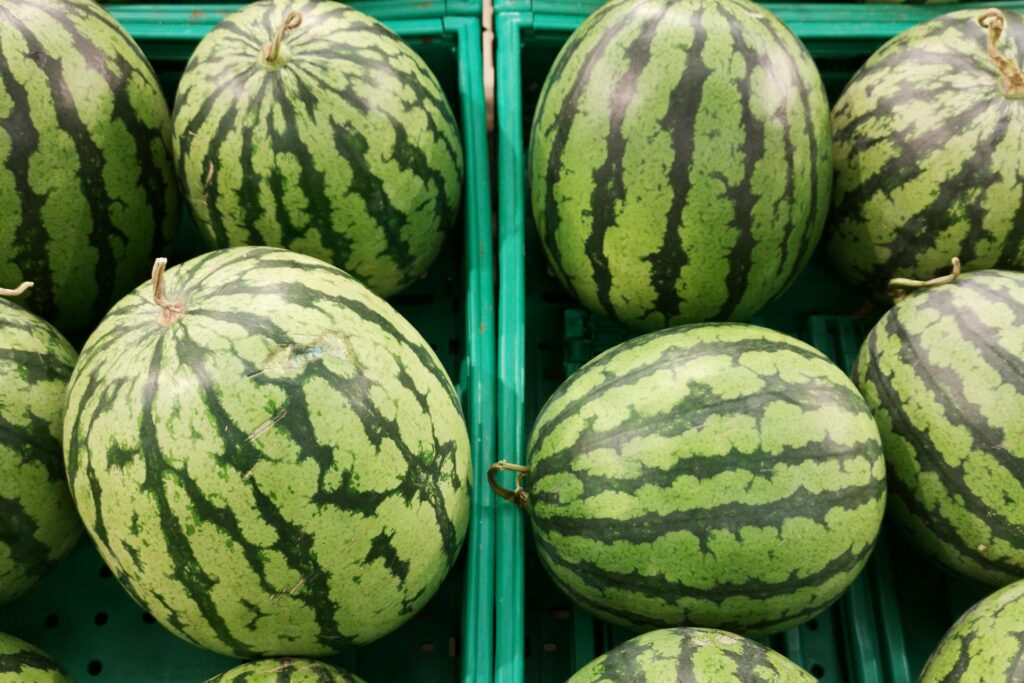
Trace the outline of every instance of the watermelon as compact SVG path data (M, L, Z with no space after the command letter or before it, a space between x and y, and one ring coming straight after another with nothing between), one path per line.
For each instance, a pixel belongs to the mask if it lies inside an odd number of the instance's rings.
M831 141L825 90L809 53L784 24L766 10L747 0L613 0L596 11L569 38L546 79L535 114L528 155L533 213L543 248L556 277L590 310L643 330L682 323L748 318L787 288L809 259L824 227L831 181Z
M594 660L569 679L568 683L732 683L813 683L816 679L803 669L780 654L753 641L725 631L701 628L672 628L654 631L633 638Z
M639 630L685 625L704 626L757 635L777 632L810 619L836 600L862 569L874 545L885 506L885 467L878 431L864 402L843 372L812 347L773 330L737 323L710 323L660 331L625 342L597 357L568 379L542 407L529 439L526 490L517 494L529 511L539 557L556 584L580 606L611 623Z
M0 683L75 683L66 671L39 649L15 637L0 632Z
M107 12L89 0L5 0L0 6L0 282L15 283L31 278L36 284L27 297L27 305L72 338L84 337L115 301L144 279L155 253L171 238L179 223L179 201L171 157L170 114L153 70L137 45Z
M1017 179L1024 174L1024 157L1018 143L1024 136L1024 79L1016 63L1024 50L1024 16L994 9L970 9L947 14L905 31L877 51L849 82L833 111L835 181L826 250L840 276L881 300L888 280L894 277L929 279L947 270L951 255L959 255L966 270L1024 267L1024 194Z
M1024 643L1021 639L1021 625L1024 621L1024 581L1012 584L986 597L963 614L945 635L927 662L918 683L1012 683L1024 680Z
M987 270L964 275L952 283L915 292L887 312L870 332L859 353L854 372L855 381L877 420L888 462L891 517L929 554L949 569L983 583L1000 586L1024 575L1024 413L1024 273Z
M297 5L287 0L261 0L229 16L202 40L185 69L176 97L173 120L176 164L192 214L206 240L215 247L262 244L282 246L334 263L384 297L397 292L418 279L436 258L459 208L463 167L462 153L455 118L437 80L419 56L379 22L347 6L327 1Z
M236 667L225 673L209 679L206 683L363 683L362 679L354 675L318 661L287 658L279 658L250 662Z
M61 437L65 391L77 357L73 347L49 324L4 297L25 292L31 282L15 290L0 289L0 604L21 595L69 552L81 534L82 527L68 490L61 452Z
M382 300L341 270L311 257L268 247L239 247L202 255L165 273L158 261L153 283L142 286L117 304L86 343L69 385L64 441L69 483L79 511L104 560L134 598L172 632L197 645L239 657L282 655L320 656L374 640L411 618L431 598L457 557L468 524L470 471L468 435L456 392L434 352L411 325Z

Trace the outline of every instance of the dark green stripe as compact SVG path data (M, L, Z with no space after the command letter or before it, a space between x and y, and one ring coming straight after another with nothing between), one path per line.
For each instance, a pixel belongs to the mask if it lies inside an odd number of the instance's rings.
M726 353L738 359L743 353L784 351L805 358L825 361L820 353L808 347L787 344L778 340L753 338L729 343L727 347L713 340L688 346L685 350L675 347L667 349L659 354L647 354L632 368L606 375L606 381L593 387L587 394L567 403L555 414L549 415L547 406L555 404L571 385L567 382L558 388L542 408L538 422L531 437L531 451L539 451L545 439L566 419L578 414L581 409L605 391L619 387L639 384L659 372L700 362L702 358L720 356ZM632 339L616 347L614 353L609 353L589 363L581 372L591 374L600 372L622 354L642 347L662 332ZM722 402L713 386L704 393L698 393L696 400L683 403L676 414L680 421L687 420L688 410L699 410L710 401ZM862 401L852 388L837 385L819 389L834 394L833 400L845 394L846 401L853 401L855 405ZM737 401L745 406L748 401L755 408L760 399L745 396ZM678 330L670 329L663 334L678 334ZM695 330L702 326L687 326L686 330ZM773 397L764 394L763 398L766 402ZM628 435L629 424L625 428Z
M594 190L590 198L592 224L584 248L592 266L597 297L604 312L613 319L618 319L610 294L613 286L612 277L604 247L606 232L616 224L616 206L608 197L624 197L627 189L624 182L622 161L627 143L622 128L628 109L633 102L640 76L651 58L651 42L669 6L667 2L663 6L645 12L635 11L627 15L642 26L640 33L625 50L628 65L610 91L615 94L611 99L608 113L610 130L605 142L606 152L604 163L593 172ZM652 257L653 279L657 282L674 282L679 271L673 272L673 261L678 262L682 250L678 232L670 225L665 234L665 242L659 254ZM682 168L681 179L678 173L670 173L670 178L677 189L677 201L680 195L676 182L685 184L689 161L681 162L677 159L672 171ZM548 166L550 175L552 170L560 174L562 159L552 152ZM546 244L558 254L554 230L549 230ZM668 305L678 306L678 299L672 286L670 292L661 292L670 298ZM554 206L554 183L548 183L548 206ZM695 98L689 98L694 110L699 103ZM565 128L567 133L573 121L569 119ZM674 214L670 210L669 216L671 224ZM694 23L699 23L695 14ZM594 58L603 57L603 52ZM685 124L678 127L685 130Z
M51 549L36 538L38 527L37 521L29 515L19 501L0 496L0 545L6 548L10 555L9 561L13 562L22 575L39 578L46 574L58 558L51 558Z
M853 510L871 498L880 502L885 494L885 481L880 479L858 486L848 486L836 491L812 492L802 488L787 496L781 496L764 504L750 504L743 501L743 491L737 491L737 501L717 505L713 507L669 512L650 512L621 521L612 517L581 518L569 515L545 514L539 521L545 532L585 538L609 544L619 541L641 544L653 542L668 532L687 531L700 539L704 546L710 534L725 531L738 535L745 527L781 528L785 521L799 518L813 520L817 525L825 526L825 516L838 509ZM531 509L542 503L557 504L558 494L531 495ZM609 490L618 490L616 483L597 477L595 488L607 482ZM626 488L640 488L652 484L631 482ZM708 552L706 545L702 550Z
M591 424L581 430L576 440L552 451L531 464L530 487L534 488L548 475L555 475L572 469L572 462L583 454L600 449L610 449L618 453L632 440L649 436L682 437L690 430L699 428L708 419L733 415L743 415L761 419L765 409L780 399L769 390L755 395L724 400L715 395L713 389L696 387L691 399L678 405L671 414L657 420L635 416L607 431L596 431ZM784 453L772 454L761 451L744 453L734 449L713 458L705 458L696 453L677 453L678 461L670 467L639 467L640 473L630 480L611 480L591 473L581 474L585 495L611 489L629 492L647 484L660 483L667 485L682 475L695 474L706 479L727 471L763 472L777 464L794 465L833 458L841 460L878 456L877 441L873 435L865 435L862 448L851 449L828 441L811 443L802 447L787 447ZM811 410L824 405L843 405L844 393L839 386L789 385L783 389L792 396L788 402ZM540 452L550 448L541 438L531 441L531 452ZM846 407L852 416L859 412L857 403L860 399L854 395ZM553 420L544 422L542 429L549 433L558 426Z
M697 590L687 592L681 584L660 580L656 577L640 577L635 574L613 574L593 567L588 563L571 564L559 562L578 575L589 578L593 585L605 585L631 591L640 596L659 598L674 601L684 596L714 602L721 596L748 595L747 590L735 587L729 592L727 584L718 584L712 591L704 592ZM670 622L612 605L607 601L596 601L580 593L562 581L549 568L549 575L555 584L576 603L586 609L627 627L643 630L674 626L678 626L681 620L677 617ZM714 626L724 630L753 635L778 632L780 626L799 624L821 612L838 599L841 595L827 596L808 607L798 611L788 610L776 618L759 620L748 617L741 621L717 620ZM764 584L752 580L748 585L757 585L760 590L754 599L770 599L795 589L815 585L819 582L810 582L783 584ZM847 565L847 557L841 556L831 561L829 565L815 576L828 578L830 567ZM553 561L545 553L547 546L536 536L541 561L546 565Z
M7 118L0 117L0 126L6 133L10 150L4 161L4 166L10 170L20 202L20 223L15 230L14 244L19 245L17 266L24 279L26 273L31 273L31 280L35 283L32 294L33 310L53 321L56 316L54 282L46 259L48 238L47 232L38 228L44 224L41 213L47 197L34 192L28 182L30 159L39 147L40 137L30 118L31 111L27 90L7 68L0 68L0 83L6 96L12 101ZM22 33L28 35L28 30L6 6L0 6L0 17L5 24L16 28Z
M0 654L0 674L16 673L26 676L36 676L40 673L47 672L60 675L66 675L63 669L45 655L38 652L24 650L13 654Z
M593 72L611 45L615 43L621 33L631 28L642 9L642 5L621 14L611 26L604 26L600 23L603 15L619 9L620 3L608 3L604 8L592 15L585 24L595 30L600 26L601 34L600 38L584 59L574 75L573 85L561 103L551 129L543 132L544 136L552 136L544 178L546 196L543 205L544 217L541 238L549 257L548 261L565 286L579 297L574 283L562 267L556 229L560 221L558 203L554 191L563 170L562 157L582 95L588 86ZM585 30L574 34L561 52L547 79L546 85L562 78L577 45L584 41L588 34ZM610 288L610 281L601 281L608 273L596 270L594 274L598 291L607 293ZM540 116L535 116L532 139L540 135ZM615 315L605 295L603 300L606 315ZM595 216L595 230L600 230L601 214ZM540 97L540 103L545 101L547 87Z
M815 99L824 101L826 96L819 80L797 90L804 113L800 134L808 143L807 161L809 166L807 176L811 179L810 204L805 221L809 221L811 234L797 241L797 254L777 294L785 292L801 273L811 258L824 229L832 183L832 174L829 168L831 153L828 140L820 140L815 130ZM778 48L773 54L781 61L787 63L792 74L800 74L817 68L800 41L787 27L775 21L774 15L754 14L752 18L763 25L776 41ZM795 158L797 153L794 137L796 122L784 127L786 152L784 160L773 159L773 163L780 164L780 173L784 167L788 174L786 197L792 197L795 185ZM780 267L789 261L790 246L799 232L806 229L806 223L793 220L792 216L784 223L780 251ZM724 4L721 10L739 22L743 18ZM748 75L758 64L748 62ZM750 177L752 170L748 169L746 177ZM745 116L749 117L749 110L745 109ZM734 36L737 29L733 26ZM745 257L750 258L751 251Z

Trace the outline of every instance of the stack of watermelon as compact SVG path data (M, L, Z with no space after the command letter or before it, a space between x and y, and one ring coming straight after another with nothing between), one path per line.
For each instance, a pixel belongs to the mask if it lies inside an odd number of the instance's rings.
M1024 579L1024 316L1024 106L1024 16L994 9L956 11L913 28L881 48L853 78L831 112L817 67L800 41L772 13L747 0L611 0L579 27L558 56L538 100L529 149L532 210L553 275L585 308L630 330L647 330L595 358L553 393L533 424L526 465L494 464L490 484L529 513L539 558L560 590L594 616L643 634L599 657L571 680L807 680L812 675L754 640L807 622L839 599L868 563L884 517L947 570L1000 590L975 606L951 629L925 668L924 681L1019 679ZM380 23L340 3L261 0L229 16L196 47L169 111L152 67L122 28L92 0L8 0L0 9L0 198L0 417L0 604L25 593L70 551L84 528L123 589L165 628L198 648L249 660L214 681L359 681L359 677L313 659L382 638L416 615L444 582L467 535L471 478L469 439L457 392L430 343L385 300L424 276L454 225L462 197L463 159L455 118L439 84L422 59ZM867 336L851 379L822 353L790 335L746 323L796 282L822 237L834 273L887 310ZM71 680L56 662L18 638L0 634L0 680ZM169 269L165 257L179 223L179 190L210 251ZM515 491L497 484L503 468L519 472Z
M241 658L276 657L233 668L215 681L361 680L334 667L299 657L327 655L380 638L411 618L430 600L455 562L467 533L471 477L469 441L458 394L435 352L415 328L382 299L424 276L457 218L462 188L462 150L453 114L437 81L420 57L380 23L342 4L262 0L228 17L201 42L184 73L171 116L150 63L120 26L91 0L13 0L0 7L0 146L5 219L0 220L0 282L17 287L0 292L0 603L22 594L70 550L84 528L125 590L164 627L194 645ZM0 680L70 681L61 669L31 645L0 635ZM178 222L179 181L194 220L213 250L168 270L164 254ZM80 357L58 329L80 346Z
M838 598L862 569L874 545L888 497L891 521L945 568L997 587L1024 575L1024 273L1024 167L1018 143L1024 136L1024 17L995 10L963 10L920 25L888 43L855 75L827 121L826 99L815 66L800 43L768 12L748 2L613 0L591 15L566 42L546 79L534 117L528 157L533 215L551 272L584 307L625 327L662 330L623 342L575 372L548 400L535 420L524 466L497 462L490 475L495 491L528 511L538 556L554 582L574 603L605 621L639 631L670 627L714 628L760 637L805 622ZM838 275L879 303L895 303L865 340L851 381L824 357L794 339L751 325L707 323L748 319L787 289L804 267L824 231L826 251ZM652 670L696 681L714 643L686 632L637 638L581 670L578 680L647 680ZM962 638L983 638L1007 662L1022 649L997 642L1007 630L971 628ZM498 486L496 473L507 468L519 472L515 491ZM739 645L732 662L751 667L760 655ZM963 671L964 642L952 671Z

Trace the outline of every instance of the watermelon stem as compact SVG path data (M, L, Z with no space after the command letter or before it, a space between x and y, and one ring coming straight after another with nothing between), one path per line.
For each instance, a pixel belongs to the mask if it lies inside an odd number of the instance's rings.
M266 43L263 47L263 57L266 62L271 65L275 64L279 56L280 50L285 34L289 31L298 27L302 22L302 14L298 11L292 10L287 14L272 41Z
M1024 75L1019 66L1001 53L996 46L1002 34L1005 24L1005 16L1002 11L996 8L991 8L984 11L978 18L979 25L987 30L987 53L997 67L1003 78L1000 82L1000 86L1004 95L1011 98L1024 98Z
M167 327L181 318L185 310L185 303L181 301L169 301L166 297L163 276L168 260L162 257L155 260L152 272L153 296L154 302L162 309L156 321L163 327Z
M522 481L528 472L528 467L508 462L502 460L495 463L489 467L487 475L489 485L496 495L519 506L525 510L527 506L528 494L522 487ZM502 487L496 480L497 471L513 471L517 473L515 481L516 487L514 491Z
M13 289L0 288L0 297L15 297L22 294L34 285L32 281L21 282L19 286Z
M897 303L903 300L907 295L906 289L928 288L951 283L955 281L959 276L961 272L961 263L958 257L953 257L951 260L952 270L949 274L924 281L905 278L895 278L890 280L888 284L889 288L889 293L893 300Z

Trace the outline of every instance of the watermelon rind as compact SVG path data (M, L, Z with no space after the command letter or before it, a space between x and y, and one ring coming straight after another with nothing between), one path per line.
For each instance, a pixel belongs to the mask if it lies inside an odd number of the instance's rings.
M877 428L867 407L849 378L819 351L782 333L747 324L713 323L668 329L633 339L603 353L567 380L542 407L528 442L527 502L539 558L557 585L580 606L611 623L638 630L685 625L720 628L752 636L777 632L810 619L837 599L863 568L875 543L885 505L885 465Z
M49 572L71 549L81 535L82 527L68 489L61 449L65 391L78 355L55 327L0 295L0 605L18 597Z
M239 247L201 255L162 274L165 306L155 304L153 283L144 284L115 307L86 343L69 386L64 436L65 458L71 490L85 525L110 569L140 604L173 633L213 651L248 658L279 655L320 656L379 638L414 616L433 595L455 561L467 530L470 494L469 441L456 390L434 352L417 331L388 304L342 271L311 257L269 247Z

